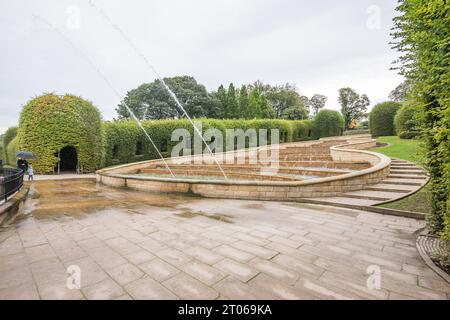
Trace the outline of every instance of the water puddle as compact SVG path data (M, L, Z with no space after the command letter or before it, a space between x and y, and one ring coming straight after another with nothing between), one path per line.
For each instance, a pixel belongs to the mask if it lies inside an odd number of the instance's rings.
M52 219L64 216L69 216L73 218L77 218L111 209L112 210L128 212L130 214L134 214L138 213L142 214L149 213L163 209L169 209L174 210L179 205L199 198L191 195L164 194L143 192L127 189L123 189L113 188L98 184L94 180L86 179L78 180L58 180L36 181L30 185L30 192L27 200L21 212L22 216L32 216L38 219Z
M209 214L202 211L198 211L194 212L194 211L187 209L185 209L180 213L175 214L176 216L184 218L192 218L200 216L219 221L226 223L234 223L231 219L232 217L228 215L222 214Z

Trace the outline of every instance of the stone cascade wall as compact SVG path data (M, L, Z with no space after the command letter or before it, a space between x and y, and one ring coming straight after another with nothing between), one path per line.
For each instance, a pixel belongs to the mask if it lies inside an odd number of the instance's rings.
M197 179L180 179L153 177L133 175L135 173L156 164L165 164L160 160L148 161L104 169L97 172L97 181L109 186L118 187L126 187L141 191L175 193L190 193L206 197L241 199L294 201L304 198L313 197L328 197L335 196L343 192L361 190L366 185L379 183L389 174L390 166L390 159L383 155L362 150L375 146L375 141L367 136L355 136L353 137L337 137L311 142L283 144L279 146L280 150L289 152L289 148L298 146L314 148L315 145L329 153L329 157L334 161L342 161L370 163L371 167L360 170L335 176L322 177L314 179L299 181L271 181L267 180L243 181L233 181ZM167 160L170 163L185 164L200 160L202 156L172 158ZM246 150L232 152L234 157L245 157Z

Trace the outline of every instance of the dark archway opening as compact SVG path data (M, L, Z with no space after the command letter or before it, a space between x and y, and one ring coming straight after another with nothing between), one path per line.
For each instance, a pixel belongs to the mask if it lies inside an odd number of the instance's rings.
M116 160L120 159L119 158L119 147L118 145L114 145L113 147L112 154L112 158Z
M136 150L135 154L138 155L136 156L143 155L143 145L141 141L138 141L136 144Z
M75 148L70 146L69 146L62 148L58 154L60 160L57 166L57 173L68 172L77 172L77 166L78 162L77 157L77 152Z

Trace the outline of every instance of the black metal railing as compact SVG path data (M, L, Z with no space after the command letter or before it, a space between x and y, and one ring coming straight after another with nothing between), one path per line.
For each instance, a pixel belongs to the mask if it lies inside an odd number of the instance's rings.
M23 181L24 173L21 169L0 168L0 201L4 200L6 202L10 196L12 196L16 191L20 190L23 185Z

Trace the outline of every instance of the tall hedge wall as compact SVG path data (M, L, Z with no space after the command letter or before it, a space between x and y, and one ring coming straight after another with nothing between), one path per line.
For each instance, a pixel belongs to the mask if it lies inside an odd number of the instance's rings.
M342 116L338 111L332 110L323 109L317 113L314 119L313 125L312 134L315 139L332 136L338 136L343 134L344 124L344 120Z
M407 100L403 105L398 111L394 119L394 125L397 135L402 139L410 139L415 137L420 134L420 128L418 124L417 116L420 111L418 105Z
M394 118L397 112L400 108L401 104L397 102L389 101L377 104L372 110L369 117L369 123L371 134L376 137L379 136L390 136L395 135L394 122Z
M104 122L103 127L105 138L106 147L105 156L105 162L106 166L145 160L159 158L158 154L135 121L124 121ZM245 120L241 119L231 120L203 119L197 119L194 121L201 122L203 133L210 128L214 128L220 130L224 138L224 144L226 140L226 129L241 129L245 131L249 129L279 129L280 133L280 142L288 142L312 139L313 122L308 120L293 121L285 120L267 120L263 119L255 120ZM182 128L187 130L193 138L194 129L188 120L183 119L179 120L166 120L144 121L142 123L144 128L161 152L163 156L169 157L173 147L180 142L171 140L172 131ZM246 139L246 147L248 147L248 139Z
M80 172L92 172L101 167L104 155L103 151L101 118L98 110L89 102L79 97L72 95L59 96L54 94L45 94L29 101L24 107L20 116L17 145L19 149L31 151L36 155L37 160L33 162L34 168L37 173L52 173L59 159L56 155L62 148L68 146L74 147L77 152L78 165Z

